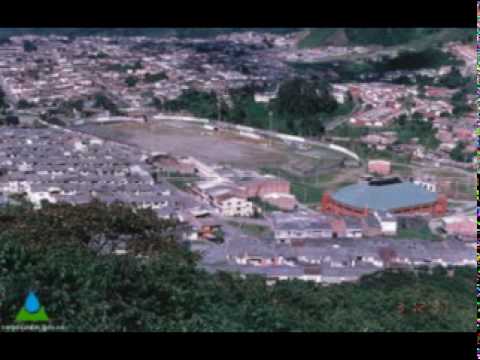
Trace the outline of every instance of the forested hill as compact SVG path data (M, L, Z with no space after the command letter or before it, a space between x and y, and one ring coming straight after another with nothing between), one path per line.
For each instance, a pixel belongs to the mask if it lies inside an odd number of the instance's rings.
M433 44L440 44L444 42L453 41L474 42L475 28L371 28L346 28L344 29L322 28L320 29L309 29L307 34L299 44L299 46L305 48L329 45L337 46L360 45L358 46L369 45L393 46L402 45L406 45L414 47L430 46Z

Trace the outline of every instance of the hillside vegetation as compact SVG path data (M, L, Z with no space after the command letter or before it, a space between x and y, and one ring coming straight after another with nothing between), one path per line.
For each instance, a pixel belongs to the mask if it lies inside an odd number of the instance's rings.
M345 331L475 331L475 305L474 294L475 272L474 268L457 268L454 277L446 276L446 269L436 268L430 275L425 269L417 273L392 270L367 276L357 284L348 283L326 287L300 281L284 281L268 287L262 277L252 275L243 280L238 274L223 273L210 274L197 267L199 257L174 242L171 230L179 225L169 221L157 220L150 211L134 212L122 204L107 205L93 203L75 207L68 205L46 205L42 211L35 211L27 206L3 209L0 214L0 325L11 325L29 290L35 291L46 311L52 325L62 326L68 331ZM115 240L122 236L128 238L127 247L132 253L121 256L108 254L98 249L99 240Z
M448 41L468 41L473 43L475 34L474 29L454 28L450 29L436 28L359 28L331 29L324 28L320 29L310 29L308 35L299 43L299 47L308 48L329 45L345 46L346 45L357 45L361 46L370 45L392 46L401 45L408 45L416 48L426 46L430 46Z
M353 101L350 97L344 104L339 104L332 95L331 86L326 82L317 79L308 80L300 78L294 78L282 83L279 88L277 97L268 104L255 102L254 95L256 90L250 86L230 90L229 94L231 102L230 106L223 101L219 102L215 94L201 91L191 90L184 91L177 99L162 102L157 99L153 99L153 105L159 109L174 112L185 111L199 117L215 119L220 115L223 120L232 123L250 126L257 128L274 130L294 135L318 137L322 136L325 130L324 123L338 116L345 116L353 110Z

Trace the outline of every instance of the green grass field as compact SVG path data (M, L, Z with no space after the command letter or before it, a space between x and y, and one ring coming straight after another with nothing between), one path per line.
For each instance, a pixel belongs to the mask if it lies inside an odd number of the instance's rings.
M291 182L291 189L292 193L301 203L308 204L316 203L320 202L324 192L326 189L316 186L310 185L305 183L297 182Z
M397 233L397 237L399 238L418 239L434 241L438 241L442 239L442 238L437 235L433 234L427 224L419 229L405 228L407 229L399 229Z
M301 203L308 204L316 203L320 201L324 192L329 185L326 185L333 180L336 174L331 173L323 174L318 176L306 177L296 176L280 168L262 167L261 172L276 175L289 181L291 185L291 192Z

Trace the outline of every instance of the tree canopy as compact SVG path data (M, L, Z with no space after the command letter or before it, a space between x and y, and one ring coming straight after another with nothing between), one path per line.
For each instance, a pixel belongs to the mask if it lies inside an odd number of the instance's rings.
M285 82L279 87L278 96L275 102L276 109L280 115L285 115L303 117L307 117L317 115L320 113L332 113L336 108L338 104L331 94L328 83L321 81L311 81L299 78L296 78Z
M3 111L7 108L8 108L8 104L6 99L6 95L3 89L0 86L0 110Z
M454 147L450 153L450 158L453 160L461 162L468 162L472 160L473 154L469 154L465 152L466 148L466 144L462 142L458 142L455 147Z
M467 96L470 92L466 88L462 88L453 94L451 98L451 103L453 107L452 113L456 116L460 116L475 110L474 109L474 108L469 102Z
M20 99L17 104L17 107L20 109L28 109L34 107L34 104L33 104L28 101L24 99Z
M210 118L217 118L218 115L217 100L215 93L211 92L205 92L194 90L186 90L177 98L163 103L163 109L169 111L175 111L186 110L192 113L194 116Z
M320 80L308 80L300 78L295 78L280 85L277 97L273 103L273 108L276 114L286 119L286 128L289 133L311 136L315 136L322 135L325 131L323 123L325 115L333 115L339 106L335 99L332 95L330 86L327 82Z
M168 79L167 75L163 72L160 72L152 74L150 73L146 73L144 77L144 82L150 83L154 83L163 80Z
M139 79L137 77L133 76L128 76L127 78L126 76L125 82L128 87L133 87L138 83Z
M437 132L437 129L433 128L432 123L424 119L422 115L418 113L414 113L409 119L405 114L400 115L395 121L394 128L398 135L398 143L407 143L414 138L419 138L419 143L431 149L435 149L439 146L440 142L435 136Z
M437 68L444 65L458 65L459 61L450 54L441 50L431 47L433 48L427 48L423 50L413 51L401 51L396 57L384 59L376 64L376 69L386 71L411 70L416 70L430 68Z
M446 74L441 77L440 76L439 83L440 86L444 86L451 89L455 89L460 88L467 85L468 82L471 81L468 77L463 77L463 76L460 71L457 67L452 67L452 69Z
M120 115L121 113L116 104L105 94L101 92L94 94L94 106L97 107L107 110L114 115Z
M5 118L5 122L7 125L11 125L16 126L20 124L20 122L18 116L12 115L7 115Z
M23 47L25 52L32 52L37 51L37 47L32 41L28 40L24 40L23 43Z

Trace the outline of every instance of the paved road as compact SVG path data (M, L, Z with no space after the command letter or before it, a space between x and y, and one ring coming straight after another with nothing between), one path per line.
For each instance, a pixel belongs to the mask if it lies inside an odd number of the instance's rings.
M441 227L442 227L442 223L440 219L432 219L428 224L429 227L432 234L437 235L443 237L446 235L440 231Z
M335 145L333 144L311 139L305 138L302 144L311 146L315 146L328 149L329 150L339 152L343 155L353 158L357 161L361 161L360 157L351 150L346 149L345 148L346 152L342 152L334 148L331 148L330 145ZM267 138L273 138L278 141L278 136L281 135L286 136L290 135L270 130L255 129L255 133L263 136ZM235 125L230 124L225 122L215 121L214 124L222 126L226 128L235 129Z
M241 224L247 224L265 226L269 226L270 224L268 220L264 218L257 218L237 217L224 217L223 219L227 221L232 221Z
M355 104L353 109L352 110L351 114L349 114L338 118L328 123L327 124L325 127L326 132L332 131L333 130L337 127L346 122L348 122L351 116L352 113L353 114L356 112L360 109L360 105L359 104Z

